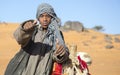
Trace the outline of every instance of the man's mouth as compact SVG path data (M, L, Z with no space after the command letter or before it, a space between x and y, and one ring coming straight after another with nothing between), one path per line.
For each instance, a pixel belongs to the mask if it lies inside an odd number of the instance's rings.
M47 22L44 22L43 25L47 25Z

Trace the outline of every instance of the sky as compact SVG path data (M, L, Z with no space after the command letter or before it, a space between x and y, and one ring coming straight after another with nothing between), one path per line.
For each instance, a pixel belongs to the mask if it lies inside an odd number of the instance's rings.
M84 27L87 28L92 28L96 26L101 26L105 29L103 33L112 34L120 34L120 0L0 0L0 22L15 22L20 23L26 20L31 19L36 19L36 15L37 7L42 3L47 3L51 5L54 9L58 17L61 19L62 25L67 21L78 21L82 23L83 23Z

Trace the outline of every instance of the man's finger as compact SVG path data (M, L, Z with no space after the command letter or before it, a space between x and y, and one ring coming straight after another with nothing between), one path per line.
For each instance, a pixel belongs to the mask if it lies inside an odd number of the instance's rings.
M37 24L37 20L34 20L33 25L36 25Z
M63 48L63 46L59 45L59 46L56 51L57 54L59 54Z
M65 53L65 48L62 48L58 54L61 56L63 56Z
M60 48L59 47L59 41L60 40L56 39L56 49Z

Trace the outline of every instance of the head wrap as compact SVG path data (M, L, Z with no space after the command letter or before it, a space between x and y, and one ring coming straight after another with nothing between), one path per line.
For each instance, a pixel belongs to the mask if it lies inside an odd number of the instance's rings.
M39 18L41 14L46 13L50 15L51 17L52 15L52 19L51 22L53 26L54 24L52 23L56 21L58 26L60 26L61 23L59 18L57 16L55 12L54 11L53 7L50 5L46 3L43 3L39 5L37 11L36 16L37 20ZM50 25L49 24L49 26L50 26Z
M38 19L41 14L46 13L47 13L54 18L58 18L57 17L52 6L46 3L43 3L39 5L37 11L36 18Z

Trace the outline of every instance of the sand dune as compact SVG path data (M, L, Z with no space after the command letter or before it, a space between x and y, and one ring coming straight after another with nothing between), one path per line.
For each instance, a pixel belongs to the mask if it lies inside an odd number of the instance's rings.
M68 44L72 44L72 43L77 45L77 51L83 51L88 53L91 57L93 62L92 65L89 66L90 73L93 75L119 75L120 69L120 42L116 42L115 38L116 38L120 39L120 35L116 35L106 34L98 32L91 30L87 31L89 32L83 32L79 33L75 31L63 32L64 38L66 43ZM15 40L12 34L18 26L18 24L13 23L10 23L6 24L0 24L0 56L0 75L4 75L4 72L9 61L15 54L17 52L18 52L20 47ZM107 48L108 44L111 48ZM112 44L112 48L111 46Z

